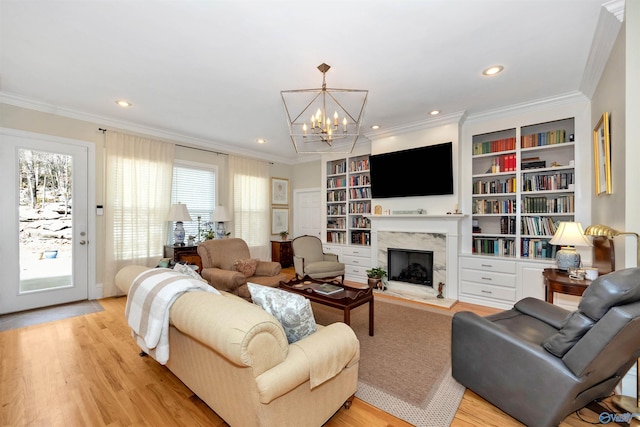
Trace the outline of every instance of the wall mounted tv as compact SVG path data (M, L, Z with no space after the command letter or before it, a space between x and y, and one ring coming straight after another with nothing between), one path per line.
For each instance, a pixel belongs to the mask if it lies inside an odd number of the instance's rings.
M452 142L374 155L370 155L370 170L372 198L378 198L445 195L453 194L453 177Z

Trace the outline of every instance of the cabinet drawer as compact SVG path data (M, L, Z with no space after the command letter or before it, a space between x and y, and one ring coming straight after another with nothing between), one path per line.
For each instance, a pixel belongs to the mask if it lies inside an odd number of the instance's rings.
M503 300L511 302L515 302L515 289L511 289L502 287L462 281L461 284L461 292L464 294L480 296L484 297Z
M371 254L371 249L367 247L347 246L342 249L342 254L346 256L348 256L365 257L370 258Z
M359 257L353 256L345 256L347 255L343 256L341 261L347 265L359 266L367 268L367 269L370 268L370 258Z
M334 254L340 256L342 253L342 248L338 246L326 244L323 244L323 252L329 254Z
M361 266L345 265L345 275L350 276L356 276L364 278L366 277L366 270L369 268Z
M498 286L502 286L511 288L515 288L516 283L516 279L515 275L477 270L463 269L461 272L461 280L465 281Z
M461 259L461 266L465 269L470 269L505 273L516 274L516 262L496 259L479 258L465 257Z

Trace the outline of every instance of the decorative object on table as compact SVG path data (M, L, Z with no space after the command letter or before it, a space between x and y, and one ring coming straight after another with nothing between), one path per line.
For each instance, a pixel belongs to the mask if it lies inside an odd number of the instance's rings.
M215 210L213 216L212 221L216 223L216 228L215 235L216 233L216 238L220 239L224 237L228 237L229 233L226 232L225 225L224 223L231 220L231 218L224 206L218 205Z
M271 205L289 205L289 180L284 178L279 178L271 177Z
M593 131L594 157L594 170L596 194L598 196L602 194L612 194L611 169L611 153L609 121L609 113L605 111Z
M442 299L444 299L443 293L443 289L445 285L443 282L439 282L438 287L438 293L437 298Z
M288 233L289 225L289 209L287 208L272 207L271 224L271 234L275 235L285 231Z
M297 153L351 153L358 139L368 94L368 90L326 88L326 73L331 67L324 63L317 67L323 76L322 88L312 89L285 90L281 92L291 140Z
M284 230L279 233L279 234L282 239L282 240L286 240L288 236L288 231Z
M380 267L376 267L366 270L366 273L368 277L368 282L369 286L376 289L385 290L386 288L384 285L383 281L382 281L384 277L387 277L387 271Z
M193 221L188 211L186 204L178 203L172 205L170 211L168 220L172 222L177 222L174 231L174 244L178 246L184 246L185 232L183 225L183 221Z
M557 230L553 237L548 243L561 246L561 249L557 251L556 260L558 269L565 270L580 267L581 260L580 255L575 248L577 246L592 246L591 242L585 237L583 229L579 222L570 222L560 222Z
M203 241L210 240L214 239L216 237L216 233L214 227L215 223L210 221L204 223L205 228L201 231L201 238Z
M193 235L189 235L187 245L190 246L194 246L195 244L195 236Z

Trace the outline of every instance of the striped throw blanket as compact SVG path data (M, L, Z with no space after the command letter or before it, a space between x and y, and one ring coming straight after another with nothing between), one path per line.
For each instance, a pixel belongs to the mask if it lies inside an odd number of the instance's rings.
M196 291L219 293L216 289L212 287L205 282L166 268L156 268L144 272L137 276L130 289L126 304L125 314L133 335L141 349L150 355L161 364L165 365L169 358L169 311L174 301L185 292Z

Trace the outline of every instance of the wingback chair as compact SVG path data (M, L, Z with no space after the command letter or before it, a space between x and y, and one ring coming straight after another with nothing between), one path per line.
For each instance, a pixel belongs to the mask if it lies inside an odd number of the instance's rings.
M513 309L485 317L469 312L459 312L454 315L452 326L452 375L460 383L528 426L556 426L568 415L594 401L608 396L640 355L640 268L632 268L616 271L599 277L585 290L577 310L573 312L533 298L526 298L516 303Z
M308 276L315 279L324 278L330 278L341 276L341 282L344 282L345 267L344 263L339 262L336 254L324 254L321 240L317 237L308 235L304 235L294 238L292 242L293 258L296 276L301 278Z
M250 282L266 286L277 287L281 281L287 280L287 275L281 272L281 264L277 262L256 260L251 258L249 247L243 239L238 238L220 239L208 240L199 244L197 250L202 262L201 276L211 285L217 289L235 294L250 301L251 297L247 285Z

